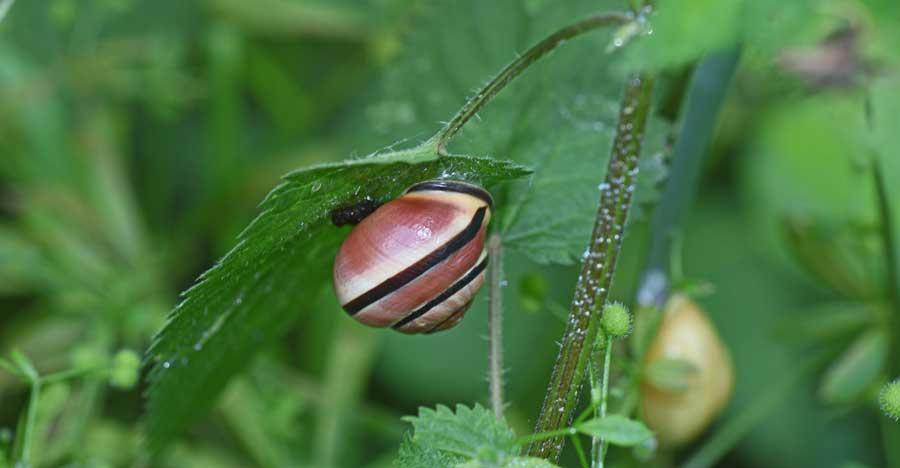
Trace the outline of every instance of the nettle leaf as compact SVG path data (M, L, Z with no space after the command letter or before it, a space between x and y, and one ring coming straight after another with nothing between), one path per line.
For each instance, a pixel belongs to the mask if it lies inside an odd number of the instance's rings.
M184 299L174 310L148 350L147 360L152 363L147 394L146 428L151 449L158 450L191 420L208 410L230 377L245 367L256 350L279 336L299 313L308 307L317 290L330 276L332 258L344 232L330 224L329 214L332 209L366 199L389 200L414 182L434 178L453 178L472 181L487 185L527 174L523 167L507 161L460 156L435 157L434 147L427 144L414 149L336 164L324 165L290 173L262 202L259 214L239 236L237 245L212 268L203 274L195 285L184 293Z
M393 466L397 468L447 467L451 467L456 466L465 462L465 458L459 455L450 453L428 446L424 446L413 442L411 436L406 436L401 444L399 451L398 458L394 461Z
M624 79L612 69L620 54L605 52L614 31L596 31L572 40L529 69L479 113L480 121L470 123L450 147L468 154L500 154L535 168L531 180L511 185L505 193L494 193L505 246L542 263L570 264L578 261L589 239L612 141ZM627 9L627 2L616 0L550 0L532 3L515 0L446 0L428 3L405 42L406 46L385 78L385 98L367 111L367 127L378 130L391 141L401 135L432 133L436 126L462 104L463 97L538 40L562 26L595 12ZM643 154L650 155L662 152L666 124L651 118ZM635 199L648 200L641 192L654 188L652 183L644 185L642 173ZM652 161L641 166L651 174L655 169Z
M533 457L514 457L500 464L490 463L478 460L473 460L456 466L455 468L558 468L558 466L544 459ZM426 465L431 467L439 465ZM425 465L418 465L421 467L427 466Z
M610 415L605 417L593 419L585 422L577 426L577 431L593 437L599 437L612 444L622 446L635 446L653 437L653 432L640 421L633 420L621 415Z
M502 461L516 455L518 450L514 433L505 422L496 418L490 411L479 405L470 408L463 405L457 405L455 413L445 406L439 404L435 410L420 407L418 416L410 416L403 418L412 424L414 431L410 442L428 450L435 450L467 459L478 459L484 461Z
M820 386L819 393L823 401L830 404L846 404L851 403L860 398L869 387L876 383L880 373L884 370L887 359L889 343L887 333L883 330L874 330L863 334L852 343L848 348L827 370Z

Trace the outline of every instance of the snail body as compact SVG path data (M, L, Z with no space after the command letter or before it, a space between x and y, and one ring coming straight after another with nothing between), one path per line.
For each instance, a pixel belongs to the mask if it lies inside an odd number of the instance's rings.
M488 260L485 249L486 228L491 218L492 200L489 193L480 187L464 182L439 180L423 182L412 186L401 196L379 207L360 221L341 245L334 263L333 282L337 297L343 308L356 320L374 327L391 327L404 333L430 333L447 329L459 323L483 283Z

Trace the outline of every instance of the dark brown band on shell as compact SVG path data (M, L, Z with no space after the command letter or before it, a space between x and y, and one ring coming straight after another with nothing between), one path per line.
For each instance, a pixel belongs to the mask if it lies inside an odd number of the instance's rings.
M439 305L464 288L478 277L485 269L488 263L488 257L486 257L462 278L438 296L427 303L398 322L392 328L399 329L416 319L420 317ZM462 309L469 305L467 304Z
M429 181L423 182L414 185L407 189L405 193L421 191L445 191L462 193L470 195L485 201L489 207L493 208L493 200L490 194L484 189L476 185L460 181L446 180L433 180Z
M329 214L333 225L340 227L346 225L356 225L382 205L384 203L372 199L366 198L359 202L334 208Z
M441 246L414 264L391 277L342 306L351 316L356 314L366 307L378 301L414 280L433 267L445 260L451 255L473 240L478 234L482 227L488 207L481 206L476 212L469 224L458 234Z

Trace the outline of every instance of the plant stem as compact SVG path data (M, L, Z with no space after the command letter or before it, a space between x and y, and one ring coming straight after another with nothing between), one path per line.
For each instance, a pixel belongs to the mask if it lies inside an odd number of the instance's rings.
M609 336L606 345L603 372L601 383L601 395L600 404L596 411L596 415L598 419L606 417L607 412L608 391L609 383L609 373L611 365L611 360L613 340L612 336ZM607 445L603 439L595 436L592 440L592 454L593 462L592 466L595 468L603 468Z
M626 82L623 99L620 106L619 120L601 193L600 202L587 255L578 280L561 346L537 423L535 432L548 432L567 426L573 417L586 367L590 359L591 347L584 344L594 342L599 324L599 306L606 302L612 281L637 174L640 149L650 104L653 78L649 76L632 75ZM562 437L531 444L527 454L555 462L559 457L565 441Z
M577 430L575 428L567 427L566 428L556 429L556 430L532 434L522 437L517 440L517 445L522 445L542 440L564 436L577 434Z
M879 160L876 157L873 161L873 171L880 214L882 239L887 272L887 286L895 313L892 322L896 325L896 317L900 317L900 272L898 272L898 258L895 244L896 240L893 230L893 217L891 211L890 202L887 190L887 186ZM892 337L894 349L900 346L900 330L897 326L892 326L894 333ZM895 358L892 363L892 372L900 375L900 359L896 358L897 353L891 353Z
M489 381L491 406L495 415L498 419L503 417L503 369L502 318L503 313L502 302L503 273L502 260L502 240L500 235L495 233L491 236L488 247L491 264L491 270L489 298Z
M890 358L888 364L893 377L900 375L900 359L897 354L900 350L900 272L898 272L898 261L893 220L887 186L879 159L875 157L872 166L880 215L882 239L887 272L887 289L890 295L891 304L894 312L888 320L888 329L893 330L890 340ZM900 468L900 428L896 422L882 413L881 420L882 438L886 460L891 468Z
M675 103L668 118L678 118L680 122L672 153L669 178L651 218L651 240L638 301L641 306L655 305L661 311L667 295L669 267L671 263L673 246L673 236L681 226L684 217L694 200L708 145L712 137L718 112L725 97L740 55L739 49L708 56L699 63L688 81L683 100L683 108L680 112L676 108L681 106Z
M105 371L109 368L106 366L93 366L89 367L85 367L68 369L50 374L47 375L41 378L43 384L50 384L73 379Z
M445 148L448 143L470 119L476 115L483 107L517 76L528 67L566 41L584 33L601 27L624 24L633 19L629 14L618 12L602 13L594 15L562 28L553 33L533 46L509 64L486 85L467 101L461 109L437 135L437 149L439 154L445 154Z
M582 447L580 439L578 434L573 434L575 435L570 435L572 442L579 460L580 465L584 468L590 468L589 464Z
M41 390L41 383L39 377L31 382L31 389L28 403L24 414L18 423L23 425L17 433L12 459L16 462L14 466L30 466L30 455L34 429L35 428Z

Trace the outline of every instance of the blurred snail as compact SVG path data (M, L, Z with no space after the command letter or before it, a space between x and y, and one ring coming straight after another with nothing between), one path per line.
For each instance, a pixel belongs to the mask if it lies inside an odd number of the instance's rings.
M641 390L641 405L644 420L656 434L662 445L677 446L690 442L708 427L729 401L733 386L733 374L731 358L727 349L718 336L714 327L700 307L684 294L676 293L668 301L656 336L651 344L644 361L644 370L650 370L654 365L680 363L682 368L688 367L679 380L680 387L662 385L650 378L645 378Z
M435 180L416 184L405 191L403 195L366 213L341 245L334 263L333 284L338 299L344 309L358 321L373 327L391 327L404 333L431 333L448 329L459 323L484 281L484 273L488 261L485 246L486 229L491 217L492 199L489 193L479 186L459 181ZM347 216L333 214L331 218L342 220Z

